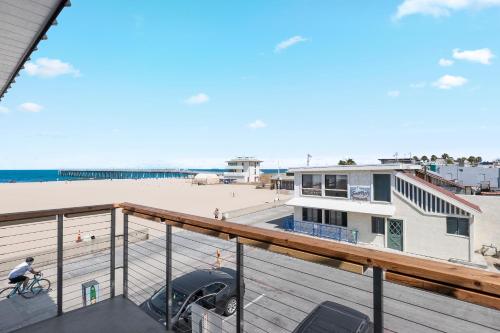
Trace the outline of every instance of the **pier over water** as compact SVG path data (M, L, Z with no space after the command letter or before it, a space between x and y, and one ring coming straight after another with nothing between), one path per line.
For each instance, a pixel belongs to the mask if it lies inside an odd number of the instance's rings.
M59 176L83 179L134 179L157 178L193 178L198 172L188 170L174 169L64 169L58 171Z

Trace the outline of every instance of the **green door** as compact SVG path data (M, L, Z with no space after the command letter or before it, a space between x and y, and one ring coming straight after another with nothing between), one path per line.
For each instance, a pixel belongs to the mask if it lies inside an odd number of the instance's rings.
M388 219L388 235L387 244L388 248L390 248L396 250L403 251L403 221L401 220L392 219Z

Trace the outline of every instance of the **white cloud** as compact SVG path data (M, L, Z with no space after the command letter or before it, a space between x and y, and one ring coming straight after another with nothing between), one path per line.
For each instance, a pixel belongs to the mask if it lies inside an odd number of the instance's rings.
M462 51L458 49L453 49L453 58L460 60L464 60L472 62L475 62L487 65L491 64L491 59L495 57L491 50L488 48L482 48L484 49L470 50L466 50Z
M0 114L5 114L10 112L10 110L6 107L0 106Z
M25 69L27 73L31 76L36 76L44 78L50 78L62 75L71 75L75 77L80 77L80 71L74 68L71 64L63 62L59 59L39 58L34 63L30 62L25 64Z
M305 38L299 35L295 36L294 36L277 44L275 48L275 52L279 52L298 43L307 41L308 39Z
M439 61L439 65L444 67L448 67L453 65L454 63L454 61L453 60L441 58Z
M209 96L204 93L199 93L199 94L191 96L185 100L185 103L189 105L197 105L206 103L210 100Z
M422 88L426 87L427 83L423 81L420 82L412 83L410 85L411 88Z
M496 6L500 6L500 0L404 0L398 7L395 17L396 19L400 19L406 16L417 14L429 15L434 17L449 16L454 11L470 9L479 9Z
M248 125L249 128L254 129L264 128L268 126L266 123L260 120L255 120L255 121L249 124Z
M400 96L400 91L396 90L392 90L387 92L387 96L395 98Z
M33 113L40 112L43 108L44 107L40 105L32 102L27 102L22 104L18 107L23 111L30 112L35 112Z
M468 81L466 78L459 76L445 75L443 76L433 83L434 86L440 89L449 89L465 85Z

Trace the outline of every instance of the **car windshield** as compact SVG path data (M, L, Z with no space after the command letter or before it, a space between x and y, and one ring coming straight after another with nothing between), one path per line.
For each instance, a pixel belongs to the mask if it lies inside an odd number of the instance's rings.
M162 314L165 314L166 310L166 295L165 288L163 288L155 294L151 299L151 303L155 309L157 311ZM187 298L186 294L180 291L173 288L172 291L172 317L176 315L179 311Z

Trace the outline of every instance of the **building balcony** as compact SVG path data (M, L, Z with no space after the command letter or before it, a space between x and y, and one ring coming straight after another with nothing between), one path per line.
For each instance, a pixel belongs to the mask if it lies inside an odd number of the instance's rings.
M275 230L264 229L128 203L0 214L0 332L120 332L124 333L147 332L303 332L305 326L314 327L316 315L323 313L318 319L329 328L345 320L367 328L366 332L403 332L434 331L473 332L500 330L500 274L452 264L323 240ZM38 290L28 289L28 294L16 294L6 280L10 270L28 256L35 257L34 269L43 271L44 278L51 282L51 288ZM329 238L355 243L354 231L344 228L293 221L289 228L299 233L324 235ZM208 291L207 283L218 282L214 278L225 280ZM184 284L188 281L197 281L200 287ZM96 290L81 289L90 283ZM209 280L199 279L204 274L210 276Z
M247 173L241 172L224 172L223 174L224 178L244 178L248 176Z
M358 239L358 230L332 225L319 223L300 221L295 221L292 219L288 219L290 220L285 221L283 225L284 229L288 231L296 232L318 237L331 239L339 241L352 243L357 245Z
M225 167L225 169L236 170L242 170L245 168L241 165L239 165L229 166L229 165Z

